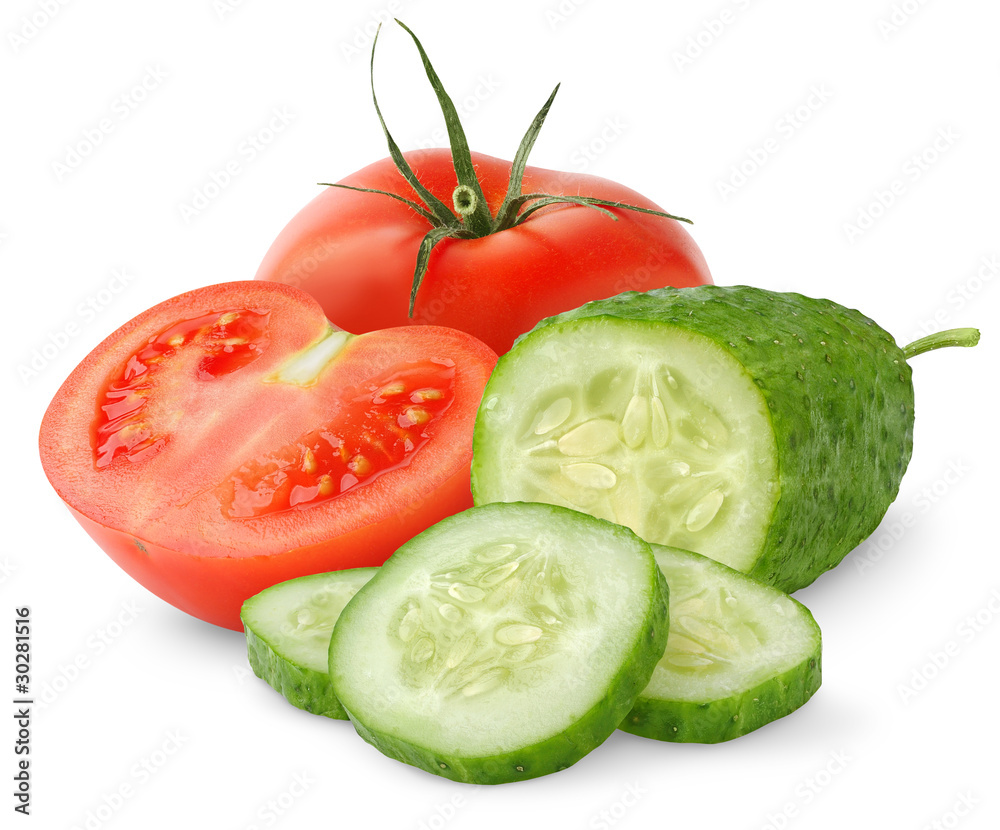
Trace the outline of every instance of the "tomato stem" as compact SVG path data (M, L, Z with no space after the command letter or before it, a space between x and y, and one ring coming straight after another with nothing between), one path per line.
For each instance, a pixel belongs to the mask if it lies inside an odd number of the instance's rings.
M539 209L554 204L570 204L595 209L616 221L617 217L608 207L655 215L689 224L691 220L661 211L587 196L573 196L539 193L523 194L522 189L527 160L559 88L558 83L525 132L513 161L506 195L494 218L491 213L476 172L466 135L456 108L433 67L419 39L405 24L396 19L396 23L409 34L417 48L427 77L437 98L447 128L455 173L458 184L452 195L454 212L421 183L390 134L378 104L374 82L374 57L381 23L373 40L370 67L370 76L373 102L394 164L424 205L386 191L326 183L331 186L390 196L407 204L429 222L431 228L421 241L418 249L410 295L409 316L413 316L416 297L427 270L431 252L436 245L448 238L478 238L508 230L521 224Z
M435 217L434 225L452 225L456 219L447 206L427 189L419 180L409 165L389 131L380 110L375 92L374 79L374 65L375 49L381 27L380 23L373 41L370 65L370 78L373 101L375 109L386 139L391 157L397 169L410 185Z
M319 185L331 187L337 187L360 192L373 193L388 196L408 205L434 225L436 220L434 215L420 205L411 200L394 193L378 189L358 187L339 183L320 182Z
M478 197L473 189L465 185L459 184L453 192L453 204L457 213L464 217L468 217L476 212L478 201Z
M408 310L408 315L412 318L414 311L416 296L427 270L429 258L434 247L442 240L454 235L454 229L437 227L431 229L422 239L418 249L414 277L411 287Z
M467 139L456 108L452 100L445 90L422 45L414 33L404 24L396 18L396 23L410 35L419 52L427 77L436 95L445 120L452 152L453 164L459 184L467 187L474 193L473 208L465 218L469 226L477 236L485 236L491 232L492 220L488 205L475 172Z

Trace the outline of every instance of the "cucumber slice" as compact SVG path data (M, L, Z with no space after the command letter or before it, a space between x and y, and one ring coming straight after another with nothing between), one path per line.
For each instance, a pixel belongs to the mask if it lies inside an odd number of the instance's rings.
M821 632L809 610L785 594L704 556L675 548L652 545L654 555L668 582L670 593L670 624L666 648L649 682L620 728L635 734L664 741L715 743L739 737L794 711L810 699L821 684Z
M501 358L485 390L475 430L472 479L475 502L540 501L566 506L626 525L648 541L698 551L788 592L802 587L833 566L875 529L897 492L912 449L913 391L906 357L887 333L862 314L831 302L751 288L710 286L621 294L542 321Z
M331 718L348 719L334 693L328 671L328 652L333 629L343 609L360 588L378 572L378 568L368 567L310 575L279 583L246 600L240 610L246 636L249 662L255 674L274 688L296 707Z
M532 778L568 767L606 739L628 713L666 646L667 586L647 544L629 530L564 508L540 504L494 504L461 512L428 529L400 548L349 604L335 628L330 647L331 677L336 694L362 737L390 757L457 781L496 783Z

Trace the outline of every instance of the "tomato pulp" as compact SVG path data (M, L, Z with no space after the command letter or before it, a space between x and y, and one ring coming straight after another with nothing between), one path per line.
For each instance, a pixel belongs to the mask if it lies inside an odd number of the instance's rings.
M475 239L444 239L434 248L410 318L408 308L418 248L431 225L409 205L384 195L330 187L310 201L279 234L264 257L255 278L298 286L315 296L332 322L353 333L416 324L451 326L469 332L501 354L542 318L629 290L644 291L665 286L684 287L712 282L704 257L680 221L662 216L610 207L617 220L596 209L578 204L555 204L541 208L521 224ZM596 176L526 167L521 192L586 196L660 211L659 206L630 188ZM403 154L419 180L435 196L450 205L458 183L451 149L440 148ZM390 192L411 200L419 198L388 157L343 179L341 184ZM513 163L474 152L471 162L493 215L506 196Z
M212 286L182 294L145 312L108 337L76 368L54 397L40 425L40 455L48 479L82 525L112 559L155 594L194 616L239 631L239 610L244 599L277 582L313 572L381 564L398 546L439 519L470 506L469 476L472 428L481 393L497 357L488 347L463 332L432 326L413 326L355 336L330 326L317 302L297 288L249 280Z

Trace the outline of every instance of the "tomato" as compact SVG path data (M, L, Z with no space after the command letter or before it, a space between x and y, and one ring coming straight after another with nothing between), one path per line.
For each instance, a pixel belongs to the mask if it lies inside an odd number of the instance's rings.
M362 332L417 323L451 326L471 333L501 354L542 318L626 291L711 283L710 272L697 246L679 221L636 191L600 177L527 167L527 159L559 87L554 90L529 127L512 162L471 152L458 113L416 36L397 20L415 42L448 128L450 148L402 153L390 135L374 95L375 36L372 48L372 95L391 155L332 185L306 205L277 236L259 267L256 278L302 287L318 299L328 317L347 331Z
M314 572L381 564L401 543L442 518L472 505L469 481L472 427L482 391L497 356L486 346L464 332L433 326L413 326L355 336L330 326L317 302L298 288L247 280L187 292L147 310L108 337L71 373L44 414L39 437L41 460L51 484L92 538L127 572L162 599L203 620L240 630L239 610L244 599L277 582Z
M475 239L444 239L434 249L410 319L408 305L418 247L431 225L408 205L380 194L329 188L310 201L277 236L261 263L255 278L299 286L315 296L329 318L352 333L418 323L457 327L476 336L502 355L518 335L530 329L542 318L625 291L711 283L711 277L702 253L680 222L666 217L613 208L617 221L590 207L573 204L550 205L541 209L522 224ZM602 178L528 167L523 178L523 191L588 196L659 210L653 202L624 186ZM434 149L403 154L424 185L441 200L450 203L457 183L450 149ZM342 180L343 184L392 192L413 200L416 195L388 157ZM477 175L493 215L505 197L512 162L472 152Z

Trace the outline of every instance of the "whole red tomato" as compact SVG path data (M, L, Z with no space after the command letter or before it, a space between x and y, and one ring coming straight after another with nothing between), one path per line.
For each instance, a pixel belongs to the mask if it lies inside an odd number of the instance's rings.
M408 307L418 249L431 225L407 204L379 194L330 187L307 204L278 235L261 263L255 277L299 286L314 296L335 324L354 333L419 323L456 327L477 336L499 353L508 351L516 337L545 317L628 290L642 291L665 286L684 287L712 282L704 256L679 221L663 216L610 207L618 221L591 207L575 204L551 204L535 212L522 224L478 238L443 239L433 251L410 318ZM655 210L660 207L627 187L599 177L527 167L522 186L524 192L589 196ZM403 154L422 183L441 200L449 203L458 184L450 149L442 148ZM342 179L342 184L391 192L412 200L418 197L388 157ZM472 161L491 212L495 215L507 192L512 162L472 152Z
M417 323L455 327L474 335L501 354L542 318L625 291L711 283L710 273L699 249L678 220L642 195L613 181L593 176L526 167L527 158L555 96L558 85L528 129L513 162L471 152L455 108L415 34L401 24L414 40L448 127L451 148L402 153L390 135L375 99L375 107L389 146L390 157L362 169L321 193L296 215L272 243L255 277L301 287L318 299L328 317L340 327L356 333Z

